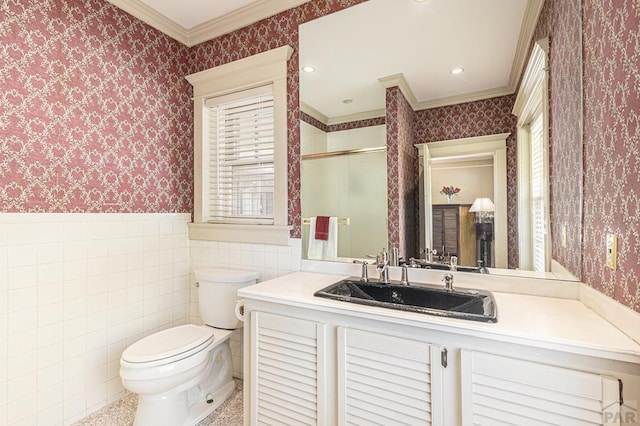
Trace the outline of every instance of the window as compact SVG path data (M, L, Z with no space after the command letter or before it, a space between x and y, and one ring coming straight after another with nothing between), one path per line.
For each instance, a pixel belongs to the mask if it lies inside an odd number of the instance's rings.
M273 224L274 212L274 115L272 87L269 85L206 100L205 104L207 145L204 149L208 151L205 184L207 222L215 223L250 223Z
M548 109L548 40L544 39L536 42L524 73L513 111L518 118L517 130L518 152L518 222L519 244L519 269L547 272L551 270L550 236L548 231L550 222L549 211Z
M547 236L547 191L548 185L545 172L546 168L544 139L543 134L543 123L542 114L537 114L530 124L530 148L531 152L530 161L530 182L531 210L532 254L533 270L543 272L548 270L547 263L547 254L548 249Z
M284 46L187 76L187 80L193 85L194 99L194 222L189 225L189 237L193 239L289 245L287 170L287 62L293 52L290 46Z

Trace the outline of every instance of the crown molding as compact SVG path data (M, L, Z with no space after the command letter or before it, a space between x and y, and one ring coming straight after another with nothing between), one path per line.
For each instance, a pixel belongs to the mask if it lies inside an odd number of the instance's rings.
M311 0L260 0L237 9L220 17L210 20L190 29L185 28L164 16L140 0L106 0L112 4L187 46L190 47L250 25L261 20L306 3Z
M328 125L329 118L318 110L303 102L300 102L300 111L310 116L325 125Z
M380 109L378 110L374 110L345 115L334 117L328 119L327 125L335 125L340 124L377 118L386 117L386 109Z
M266 18L277 14L306 3L311 0L260 0L235 10L221 17L210 20L188 30L190 47L223 35L252 24Z
M526 63L530 45L542 8L544 4L544 0L528 0L525 12L512 67L508 86L514 94L518 84L523 70Z
M380 78L379 82L386 88L398 86L413 110L417 111L458 104L470 102L497 97L513 94L515 90L509 87L504 87L491 89L470 93L448 97L425 101L417 101L408 83L402 74L396 74L396 75Z
M110 3L135 17L162 32L172 38L188 46L189 35L186 29L158 12L140 0L106 0Z
M327 126L353 122L384 117L386 117L386 110L382 109L367 111L351 114L334 117L328 117L319 111L304 102L300 102L300 111L303 112Z
M403 74L397 74L377 79L386 89L393 87L398 87L413 110L416 111L419 103L416 98L411 89Z
M488 89L486 90L470 93L420 102L417 105L416 111L464 103L471 102L503 96L514 94L514 90L510 87L502 87L500 88Z

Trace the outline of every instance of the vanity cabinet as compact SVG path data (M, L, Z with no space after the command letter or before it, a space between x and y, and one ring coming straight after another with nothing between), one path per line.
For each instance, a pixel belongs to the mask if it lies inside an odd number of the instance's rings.
M624 377L629 388L629 399L635 401L640 391L638 365L566 353L519 344L488 340L439 328L433 330L385 321L261 302L254 306L245 300L245 319L250 312L249 330L245 327L245 344L248 348L250 375L245 378L245 424L338 425L358 424L383 425L486 425L517 424L607 425L620 424L621 414L619 378Z
M479 351L461 350L462 407L462 425L491 424L535 424L546 424L569 425L614 425L620 418L620 392L618 379L610 376L564 368Z
M337 327L338 362L337 367L338 393L338 424L377 424L390 425L394 424L419 425L442 424L442 374L440 362L440 347L422 341L406 339L344 327Z
M327 425L325 411L326 400L325 389L325 357L326 325L310 321L262 312L252 312L250 352L252 381L251 390L251 424L304 425Z

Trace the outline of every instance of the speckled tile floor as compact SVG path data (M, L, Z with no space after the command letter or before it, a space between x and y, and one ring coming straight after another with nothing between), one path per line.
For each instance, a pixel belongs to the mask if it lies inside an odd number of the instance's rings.
M121 399L107 406L76 423L72 426L132 426L137 404L137 395L133 394L129 394ZM228 399L224 402L211 414L196 425L198 426L239 426L243 425L243 402L242 381L235 379L236 387L234 391Z

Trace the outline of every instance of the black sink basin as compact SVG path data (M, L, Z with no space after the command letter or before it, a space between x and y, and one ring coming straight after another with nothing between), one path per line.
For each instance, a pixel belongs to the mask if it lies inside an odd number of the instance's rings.
M440 316L487 322L497 322L497 311L494 298L490 292L478 290L455 290L451 291L438 287L419 285L382 284L375 282L364 282L357 279L348 278L333 284L316 292L315 296L355 303Z

